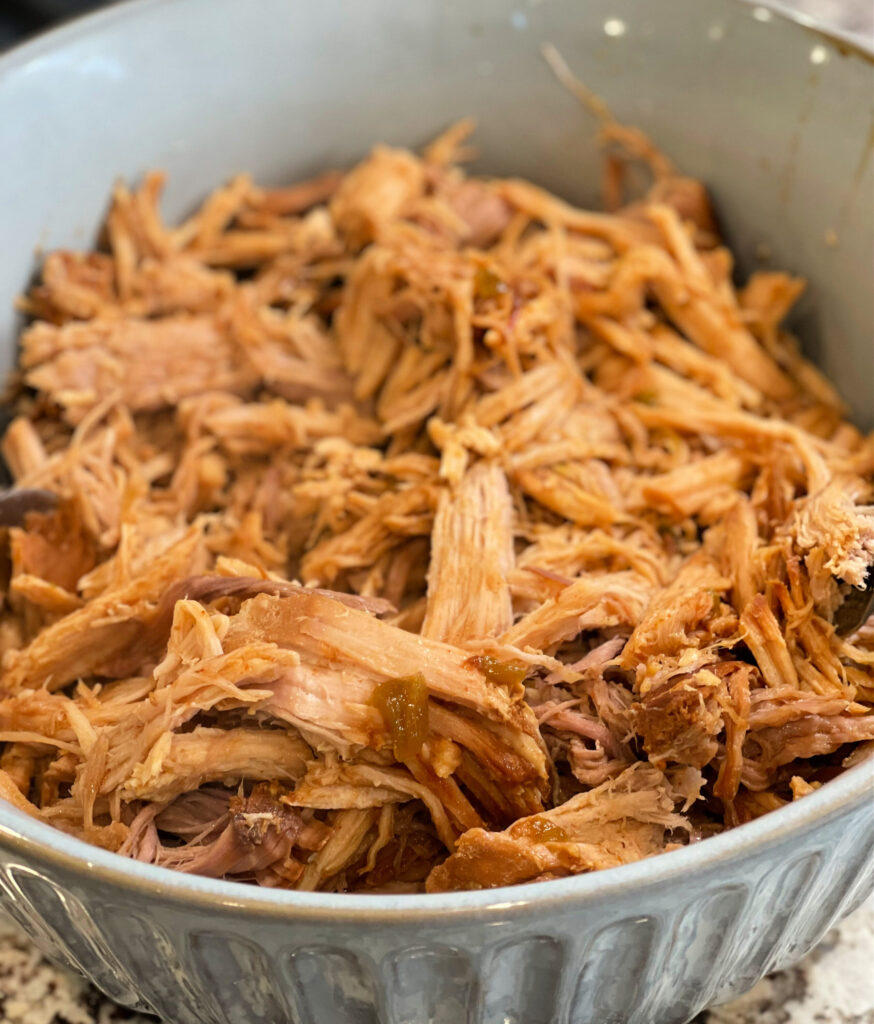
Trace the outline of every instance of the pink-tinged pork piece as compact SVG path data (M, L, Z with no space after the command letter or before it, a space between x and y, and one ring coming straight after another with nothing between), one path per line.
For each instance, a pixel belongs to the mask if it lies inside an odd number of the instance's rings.
M265 707L273 716L296 726L314 745L329 745L346 754L356 746L387 747L391 729L374 702L377 687L384 681L403 679L421 674L436 713L430 725L439 734L468 745L471 753L503 766L506 782L523 806L529 806L533 791L547 787L546 758L534 716L521 695L489 680L466 651L441 642L417 636L314 592L277 599L263 595L247 601L233 618L223 643L228 652L255 642L269 642L294 652L301 664L286 669L272 687L273 695ZM479 716L469 731L455 722L469 713ZM445 703L454 713L440 717Z
M199 726L190 732L166 734L166 741L155 744L146 761L137 766L121 788L123 799L165 802L212 781L234 786L242 780L291 782L303 776L307 761L312 755L310 748L299 736L279 730L246 728L220 729Z
M227 877L256 880L265 885L286 887L294 884L303 874L306 859L326 842L330 831L318 822L309 823L294 809L279 801L267 786L256 787L248 797L232 796L229 801L225 826L217 836L175 847L157 847L154 863L190 873L218 878Z
M855 587L864 587L867 573L874 567L874 504L860 505L859 501L866 498L870 502L874 496L874 487L858 478L835 478L819 490L798 502L795 512L794 530L797 544L803 553L821 552L824 559L824 569Z
M452 209L466 225L465 242L476 247L485 248L495 243L511 221L512 211L508 203L489 186L478 182L466 181L450 190L447 198Z
M154 320L110 319L85 323L75 322L60 327L38 322L23 334L21 361L26 383L59 405L70 423L79 423L91 409L114 396L135 412L171 407L185 397L216 389L242 395L249 394L257 382L257 375L231 344L212 316L192 316Z
M630 571L582 577L562 588L556 596L521 618L502 638L502 642L513 646L545 649L573 638L584 630L623 625L630 626L640 619L651 589L643 578Z

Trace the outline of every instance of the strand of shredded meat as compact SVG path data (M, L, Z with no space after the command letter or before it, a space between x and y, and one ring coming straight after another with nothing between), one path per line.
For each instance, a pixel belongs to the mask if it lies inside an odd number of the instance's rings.
M115 190L101 249L51 252L27 297L17 392L1 451L19 486L52 489L60 505L2 533L5 601L0 616L0 796L39 819L121 854L184 871L285 888L375 892L480 888L564 876L627 863L727 829L809 792L873 748L874 619L851 636L838 635L834 620L850 590L866 586L874 561L874 443L848 423L841 403L780 324L804 285L785 273L757 272L738 289L704 187L680 176L637 133L612 133L648 162L655 180L646 196L622 197L622 158L610 157L610 213L580 210L526 182L469 178L457 163L468 125L460 124L418 155L380 146L353 169L273 190L241 176L214 192L189 220L171 227L160 216L161 175Z

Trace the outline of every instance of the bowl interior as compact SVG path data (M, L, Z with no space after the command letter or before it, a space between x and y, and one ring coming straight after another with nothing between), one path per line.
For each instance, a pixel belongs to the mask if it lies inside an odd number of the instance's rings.
M796 323L809 350L843 393L861 425L874 423L874 315L870 287L874 252L871 112L874 71L871 59L840 42L737 0L546 0L482 0L473 7L458 0L370 0L366 5L324 0L318 5L286 0L137 0L54 32L0 59L0 243L0 370L13 366L18 325L11 306L36 267L35 248L91 246L115 178L136 179L150 167L168 171L166 217L180 217L215 184L244 169L266 184L285 182L358 159L375 140L417 146L463 115L477 117L478 170L528 177L579 203L598 202L600 168L591 116L556 81L539 52L542 42L553 42L579 77L608 101L619 119L641 126L685 171L709 183L742 274L762 264L789 269L811 281ZM861 768L825 791L773 817L797 824L863 795L872 775ZM0 831L41 842L48 830L0 808ZM235 886L186 877L165 886L232 898ZM702 858L697 848L666 857L667 874ZM736 832L762 839L785 827L763 820ZM128 875L149 884L166 872L132 864ZM748 842L733 833L712 841L727 854ZM485 905L494 898L485 892L457 899L457 905ZM103 870L117 858L91 850L91 862ZM623 878L652 876L651 865L632 865ZM53 846L77 854L82 845L59 836ZM601 880L573 879L576 888L605 886ZM314 896L301 902L329 906L331 899Z

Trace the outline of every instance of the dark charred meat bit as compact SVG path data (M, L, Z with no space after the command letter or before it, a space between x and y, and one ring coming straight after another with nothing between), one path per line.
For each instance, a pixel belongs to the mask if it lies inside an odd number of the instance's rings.
M724 702L722 682L710 669L702 669L693 675L678 676L648 691L641 701L632 706L632 721L650 761L664 768L669 761L701 768L713 761L718 749L717 737L723 730L722 706Z

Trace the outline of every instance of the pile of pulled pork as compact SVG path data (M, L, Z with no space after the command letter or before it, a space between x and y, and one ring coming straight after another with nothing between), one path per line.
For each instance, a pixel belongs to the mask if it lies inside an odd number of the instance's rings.
M26 299L16 400L1 451L18 485L56 491L58 509L1 532L6 580L0 632L0 796L44 822L128 857L188 872L301 890L384 892L467 889L549 879L627 863L720 832L809 793L866 753L874 739L874 618L847 637L835 630L835 614L874 564L874 444L846 421L840 400L780 326L803 284L785 273L757 272L738 289L704 189L626 131L624 141L650 164L654 184L644 199L625 201L622 158L609 159L604 213L578 209L525 181L469 178L458 167L468 126L458 125L419 156L379 146L357 167L284 188L260 188L243 175L213 193L191 219L169 228L158 210L163 177L152 173L136 192L117 186L99 250L51 252Z

